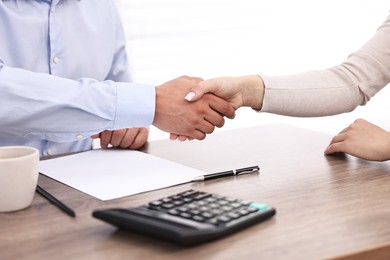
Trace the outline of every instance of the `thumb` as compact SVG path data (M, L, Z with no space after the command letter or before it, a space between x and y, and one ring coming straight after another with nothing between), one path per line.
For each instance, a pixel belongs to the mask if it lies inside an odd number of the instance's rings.
M210 81L203 81L197 84L197 86L193 87L190 91L184 98L188 101L192 102L197 100L201 98L204 94L211 92L213 92L217 89L216 88L215 84L212 84L212 81L208 80Z
M96 134L91 136L92 139L96 139L100 137L100 134Z

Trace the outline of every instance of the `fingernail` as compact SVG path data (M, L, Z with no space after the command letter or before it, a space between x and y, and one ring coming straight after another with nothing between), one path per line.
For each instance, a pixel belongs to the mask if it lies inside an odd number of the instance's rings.
M187 101L191 101L195 95L195 93L193 92L189 92L185 97L185 98Z

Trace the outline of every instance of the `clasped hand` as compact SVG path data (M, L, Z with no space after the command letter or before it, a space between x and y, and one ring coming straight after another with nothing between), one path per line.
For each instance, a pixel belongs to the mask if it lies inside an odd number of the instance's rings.
M206 136L214 131L215 127L222 127L224 124L224 117L232 119L235 115L235 108L227 101L219 97L212 94L206 94L194 102L190 102L184 99L187 93L193 89L203 80L195 77L183 76L165 83L156 88L156 109L153 124L160 129L167 132L172 133L176 136L181 136L183 140L187 139L192 140L192 139L203 140Z

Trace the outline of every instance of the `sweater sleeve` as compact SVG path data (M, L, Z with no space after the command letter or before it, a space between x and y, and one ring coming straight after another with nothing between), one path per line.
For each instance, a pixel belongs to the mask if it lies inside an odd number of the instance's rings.
M372 38L367 42L358 50L350 55L347 60L339 65L327 69L303 72L299 74L282 76L262 76L265 86L265 92L262 110L260 111L291 116L322 116L338 114L354 110L357 106L366 104L372 97L390 82L390 16L388 16L384 23L380 26Z

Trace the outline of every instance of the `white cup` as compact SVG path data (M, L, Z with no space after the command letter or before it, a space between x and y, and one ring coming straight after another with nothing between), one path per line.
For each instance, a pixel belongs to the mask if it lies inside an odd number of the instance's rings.
M23 209L31 205L35 192L37 184L39 172L39 151L33 147L23 146L7 146L3 147L0 147L0 212L8 212Z

